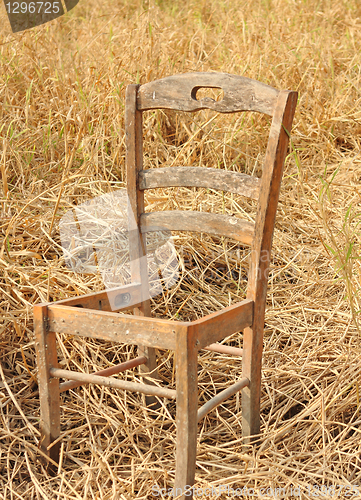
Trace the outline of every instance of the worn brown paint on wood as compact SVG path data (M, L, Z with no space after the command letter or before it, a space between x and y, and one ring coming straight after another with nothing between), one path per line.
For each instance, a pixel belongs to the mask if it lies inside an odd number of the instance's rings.
M118 311L127 310L131 307L125 305L119 308L118 304L125 301L132 302L132 304L137 304L137 302L141 302L141 287L140 283L131 283L131 284L104 291L97 292L71 298L60 300L55 303L58 305L64 305L89 309L93 309L105 311Z
M84 337L103 339L108 341L124 343L131 345L135 345L139 344L151 347L170 349L175 349L175 333L181 326L181 322L173 322L163 319L143 317L108 312L74 308L69 306L53 305L49 304L48 308L49 326L50 330L62 333L77 335Z
M171 321L163 319L142 317L108 312L74 308L69 306L64 306L57 303L48 305L48 321L49 329L58 333L73 334L85 337L96 338L135 345L142 341L146 346L160 348L175 349L175 333L183 327L194 327L197 334L197 349L201 349L235 332L243 330L247 326L252 325L253 317L253 301L247 299L242 302L233 305L192 322Z
M194 328L190 327L177 331L176 342L176 383L177 399L176 422L177 426L176 467L175 488L180 488L183 493L185 485L193 485L195 474L197 439L197 414L198 398L197 375L197 341ZM183 500L188 497L182 494L179 498Z
M247 299L243 301L225 308L220 311L215 312L192 322L192 326L195 330L198 343L198 349L201 349L234 333L241 331L248 326L252 326L253 318L253 300Z
M59 380L51 377L49 372L52 367L57 367L57 355L55 333L51 332L48 327L48 312L46 304L39 304L34 307L34 322L35 344L37 355L38 376L40 407L40 425L42 437L41 444L41 448L45 455L49 456L53 461L58 462L60 445L60 441L51 447L51 444L58 439L60 432L60 413ZM51 473L55 472L54 467L49 463L46 465Z

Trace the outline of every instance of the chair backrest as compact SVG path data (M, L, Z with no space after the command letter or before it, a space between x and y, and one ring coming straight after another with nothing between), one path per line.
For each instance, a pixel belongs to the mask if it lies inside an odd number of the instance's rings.
M141 235L148 232L165 229L204 232L220 236L226 236L252 246L247 298L264 301L266 293L271 246L283 169L293 117L297 101L297 92L279 91L267 85L248 78L222 73L189 73L165 78L142 85L131 85L127 86L125 120L127 185L130 211L135 215L128 220L134 220L132 229L138 230ZM241 173L205 167L178 167L143 169L143 151L142 112L154 109L167 109L190 112L207 109L222 113L231 113L243 111L254 111L270 115L272 119L261 179ZM191 187L205 187L239 194L257 200L258 205L255 223L225 215L187 211L168 211L144 213L144 190L153 188L174 186ZM133 239L130 243L132 281L147 282L147 270L139 264L146 251L144 237L137 237L137 231L131 231ZM215 88L224 90L224 97L220 102L209 98L197 99L197 91L202 88ZM141 313L149 315L149 305Z

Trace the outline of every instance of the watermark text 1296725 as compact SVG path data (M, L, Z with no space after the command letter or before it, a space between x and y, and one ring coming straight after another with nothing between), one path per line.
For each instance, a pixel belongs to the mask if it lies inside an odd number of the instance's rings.
M11 0L4 0L6 10L10 23L13 32L19 32L45 23L61 16L65 13L62 2L61 0L36 1L30 0L15 1ZM67 11L71 10L80 0L63 0Z

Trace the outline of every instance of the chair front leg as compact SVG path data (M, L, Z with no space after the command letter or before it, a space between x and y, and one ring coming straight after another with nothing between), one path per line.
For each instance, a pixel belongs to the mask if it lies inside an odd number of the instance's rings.
M57 463L59 462L59 457L60 441L51 446L58 438L60 434L60 404L59 379L50 377L49 369L57 366L56 338L54 332L49 332L47 324L47 306L43 305L36 305L34 308L34 320L35 342L37 354L39 396L40 402L41 434L41 450L52 460ZM50 473L56 473L56 466L50 462L47 462L47 467Z
M176 350L176 383L177 399L176 420L177 430L176 453L176 470L174 496L182 495L178 499L183 500L191 499L192 495L186 494L186 486L191 487L194 483L196 463L197 439L197 415L198 397L197 374L197 363L198 351L193 327L186 327L177 333Z
M261 381L262 356L263 346L263 322L255 321L253 327L244 329L243 354L242 366L243 365L242 375L250 380L250 384L242 390L242 432L245 445L252 444L256 444L257 440L254 436L260 434L260 403Z

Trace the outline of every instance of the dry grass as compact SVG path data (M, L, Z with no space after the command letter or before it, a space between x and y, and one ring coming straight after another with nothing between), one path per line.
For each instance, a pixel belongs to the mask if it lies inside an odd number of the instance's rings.
M361 167L360 148L361 9L357 1L270 0L247 2L194 1L150 3L88 0L56 22L15 36L3 28L0 44L1 216L0 305L1 310L0 431L0 499L151 499L152 485L171 487L174 469L174 404L164 404L154 416L145 410L140 396L91 386L72 390L63 397L61 462L57 478L49 477L39 463L39 412L32 326L32 304L102 289L100 276L76 275L65 267L59 243L58 221L69 207L124 185L124 90L127 83L142 82L180 72L213 70L246 75L277 87L298 90L300 95L293 131L293 148L287 160L276 226L266 321L262 395L262 445L257 451L242 452L239 398L232 399L207 416L199 427L197 486L224 485L253 488L283 487L287 496L297 486L303 499L316 498L316 487L335 485L339 497L361 498L360 392L361 358L358 313L360 306L359 224ZM179 164L214 165L260 174L266 123L257 117L214 117L210 112L187 117L158 112L146 115L146 166ZM175 238L184 267L176 295L170 291L153 301L154 312L162 317L196 318L242 297L247 269L245 250L225 241L183 234ZM89 371L132 357L134 349L61 337L59 357L64 363ZM234 197L201 190L174 190L168 198L163 191L150 195L152 206L175 207L179 204L203 210L218 210L251 218L254 207ZM210 352L201 357L199 368L200 400L204 399L240 376L240 362ZM173 357L162 351L161 378L173 384ZM240 335L230 338L232 345L241 345ZM0 26L8 26L2 9ZM330 492L319 497L335 498ZM232 498L227 492L218 498Z

